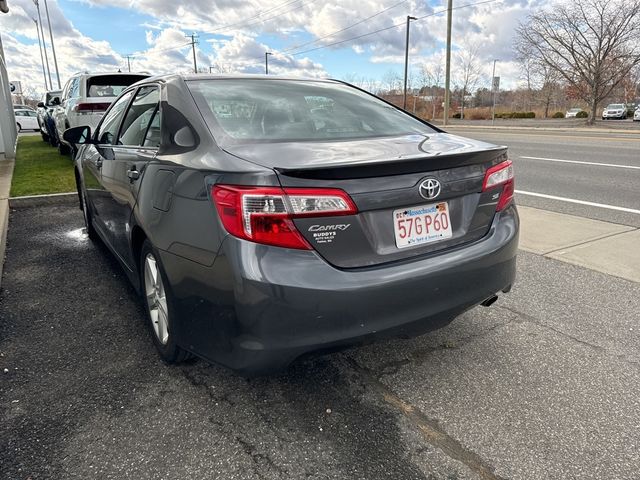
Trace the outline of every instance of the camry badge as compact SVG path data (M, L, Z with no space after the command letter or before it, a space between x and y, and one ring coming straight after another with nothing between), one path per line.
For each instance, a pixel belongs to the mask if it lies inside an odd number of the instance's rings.
M428 200L434 199L440 195L441 189L441 184L437 179L433 178L428 178L421 183L419 187L419 192L422 197Z

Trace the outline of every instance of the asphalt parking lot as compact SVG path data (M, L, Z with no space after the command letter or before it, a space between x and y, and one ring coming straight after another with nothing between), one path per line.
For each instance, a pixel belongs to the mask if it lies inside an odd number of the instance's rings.
M523 251L519 257L519 282L491 308L474 308L444 329L413 340L395 340L301 362L280 376L247 380L201 360L174 368L162 364L153 349L135 293L103 247L89 242L82 230L82 216L75 206L45 206L11 211L8 248L0 299L0 389L0 472L1 479L131 478L320 479L439 479L638 478L640 463L640 285Z

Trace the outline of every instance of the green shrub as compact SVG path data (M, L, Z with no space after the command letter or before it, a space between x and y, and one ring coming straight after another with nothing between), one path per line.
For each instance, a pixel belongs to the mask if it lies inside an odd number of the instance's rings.
M460 119L461 118L461 114L460 112L456 112L453 116L452 118L456 119Z
M581 111L576 114L576 118L588 118L588 113L585 111Z
M526 112L525 117L526 118L531 119L536 118L536 116L535 112Z
M565 114L562 112L558 111L553 114L552 118L565 118Z

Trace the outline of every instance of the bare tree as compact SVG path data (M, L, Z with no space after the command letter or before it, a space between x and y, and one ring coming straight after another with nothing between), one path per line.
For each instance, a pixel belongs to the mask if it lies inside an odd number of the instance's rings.
M383 76L382 79L383 84L386 88L389 94L392 94L399 90L402 82L402 77L394 70L389 69Z
M439 102L440 104L439 98L437 94L443 82L444 76L444 70L443 66L444 62L441 55L436 57L433 62L429 64L423 63L421 67L421 82L423 87L426 87L426 91L429 92L430 100L432 111L431 119L434 119L436 115L436 109Z
M529 15L526 22L520 24L517 29L518 43L529 47L536 59L556 73L592 107L587 123L594 124L599 104L608 97L634 67L640 64L640 0L573 0L573 1L555 5L549 9Z
M479 48L477 45L473 46L467 45L461 49L457 56L458 64L457 73L454 77L456 86L460 90L461 102L461 118L464 118L465 97L471 94L476 87L481 77L481 69L478 54Z

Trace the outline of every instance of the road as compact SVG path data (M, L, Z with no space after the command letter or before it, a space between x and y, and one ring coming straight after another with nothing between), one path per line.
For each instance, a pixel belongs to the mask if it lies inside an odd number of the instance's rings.
M616 223L640 227L640 130L635 133L560 132L533 130L496 130L462 127L454 127L447 130L453 133L501 145L507 145L516 168L517 203ZM598 206L581 204L574 201L598 203ZM543 196L562 197L562 200L549 198Z
M578 479L636 479L640 468L640 284L526 252L519 254L518 280L513 290L490 308L476 307L445 328L416 339L391 341L299 362L280 376L247 380L202 361L171 367L159 361L143 322L140 301L105 248L89 241L83 232L81 214L74 205L16 209L11 213L7 253L0 302L0 478L9 480L93 478L100 479L205 479L483 480Z

